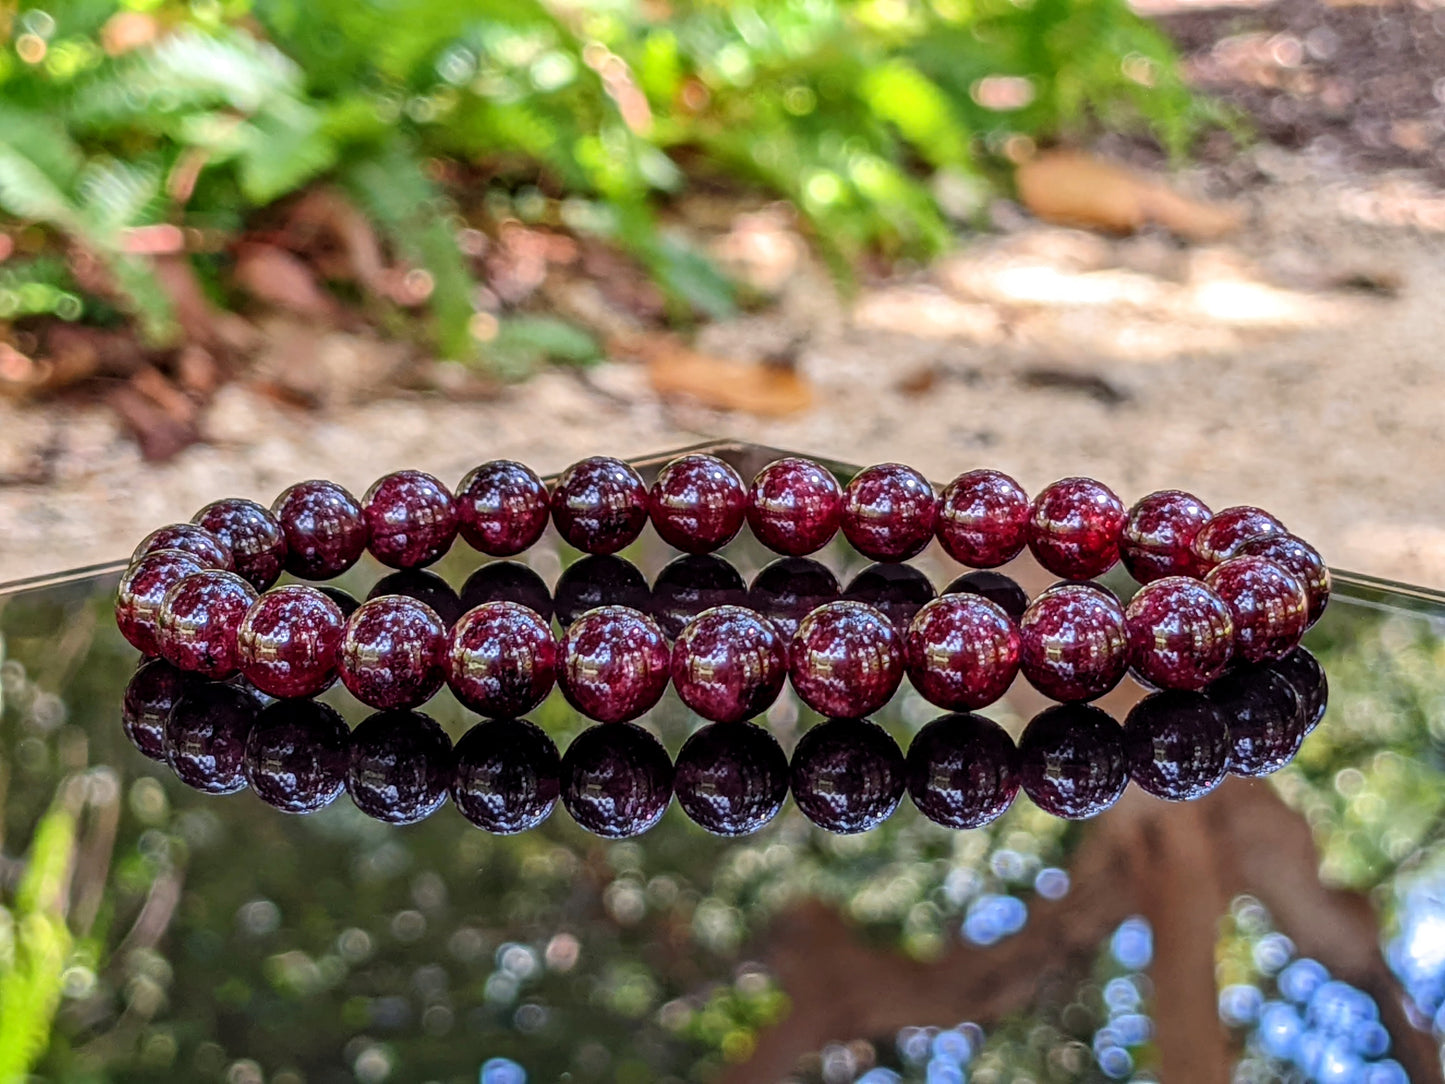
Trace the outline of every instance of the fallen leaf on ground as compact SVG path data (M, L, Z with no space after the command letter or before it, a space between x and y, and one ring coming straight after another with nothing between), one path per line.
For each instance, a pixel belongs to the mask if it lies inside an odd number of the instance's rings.
M652 387L662 396L686 396L714 408L768 416L788 415L808 409L813 403L813 390L795 370L781 366L756 364L700 353L668 335L642 335L614 343L611 352L636 356L644 361Z

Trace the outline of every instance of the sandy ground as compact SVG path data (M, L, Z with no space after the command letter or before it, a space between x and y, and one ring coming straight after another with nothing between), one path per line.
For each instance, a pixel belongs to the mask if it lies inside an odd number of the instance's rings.
M292 480L331 476L359 493L377 475L403 466L425 469L452 483L478 461L507 455L550 471L586 454L639 454L714 436L738 437L863 463L893 459L913 463L940 481L981 464L1007 470L1032 489L1068 474L1094 474L1130 501L1158 487L1187 487L1215 506L1261 503L1319 545L1334 566L1445 588L1445 474L1440 465L1445 402L1445 197L1400 174L1325 181L1320 162L1265 147L1253 152L1262 180L1247 192L1251 225L1228 244L1188 248L1158 235L1115 240L1035 224L1004 207L995 233L975 237L931 271L873 286L845 302L807 265L797 268L772 310L703 329L699 349L745 360L789 352L817 392L815 409L782 420L723 414L656 396L641 366L617 361L586 372L549 371L491 401L448 402L443 396L392 398L316 413L288 409L238 383L223 389L206 419L208 441L161 465L147 465L104 408L0 406L0 476L25 476L43 456L48 482L0 486L0 580L124 556L144 533L226 493L269 500ZM367 342L336 336L327 347L364 365Z

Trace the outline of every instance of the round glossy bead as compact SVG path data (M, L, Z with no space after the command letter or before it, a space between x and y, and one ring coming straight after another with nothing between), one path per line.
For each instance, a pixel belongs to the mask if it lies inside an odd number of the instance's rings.
M176 702L165 724L164 739L165 760L181 781L191 787L212 794L228 794L244 789L247 785L244 773L244 752L259 706L255 699L241 689L223 683L193 682Z
M769 621L750 610L739 606L721 606L707 610L689 623L677 638L671 657L671 676L674 687L685 704L703 718L719 722L734 722L749 719L764 712L777 699L788 673L786 645Z
M510 835L536 827L550 816L559 797L561 762L555 743L538 727L526 719L494 719L475 725L456 745L451 778L451 795L454 804L466 819L478 827L493 834Z
M117 590L115 613L118 628L128 642L147 655L157 655L160 651L158 640L161 604L167 592L186 577L204 570L203 564L194 554L177 550L160 550L145 555L131 565L122 575Z
M375 583L367 596L367 600L389 595L401 595L420 601L433 610L448 628L452 627L465 611L456 591L440 575L424 569L402 569L384 576Z
M1218 594L1229 607L1234 622L1236 655L1250 663L1281 658L1297 647L1308 623L1308 601L1305 589L1298 578L1273 561L1262 557L1243 556L1229 559L1211 569L1204 582Z
M1028 529L1028 545L1036 560L1046 569L1069 580L1085 580L1101 575L1119 561L1120 537L1127 516L1122 503L1109 487L1092 479L1075 477L1058 480L1039 493L1031 507Z
M720 606L741 606L747 603L747 590L740 574L734 566L717 555L684 555L665 566L652 585L648 609L669 639L675 639L693 618L705 611Z
M185 577L167 591L160 605L157 641L162 656L180 669L216 678L223 678L236 673L241 663L237 637L242 618L258 596L250 584L235 573L216 570L204 570Z
M422 471L402 470L382 477L372 484L362 499L370 552L381 563L393 568L419 568L433 563L446 554L458 532L458 514L455 500L442 482Z
M645 713L659 701L668 683L671 655L661 629L653 619L638 611L618 606L604 606L582 615L568 629L561 642L558 681L565 697L580 713L599 722L616 723L632 720Z
M1020 620L1021 668L1028 681L1044 695L1059 701L1085 701L1100 697L1115 687L1127 671L1128 657L1124 610L1112 596L1083 584L1054 588L1037 597Z
M549 625L535 611L515 603L492 601L470 611L454 626L447 645L447 682L460 703L486 717L519 717L540 704L551 690L556 676L557 647Z
M731 541L742 527L748 503L746 486L736 470L724 461L713 456L697 454L680 457L670 462L660 471L648 495L649 515L659 536L670 545L691 554L709 553Z
M123 694L122 717L123 731L137 750L151 760L165 761L165 726L171 710L182 695L196 679L161 659L152 659L143 663L132 675Z
M845 600L860 602L872 607L887 616L902 637L922 607L937 596L931 581L923 572L911 565L875 563L866 567L856 574L844 589L842 595Z
M1221 675L1233 655L1234 627L1230 609L1214 591L1200 581L1181 576L1170 576L1147 583L1135 595L1126 608L1129 662L1144 681L1157 688L1198 690Z
M1017 626L999 606L979 596L962 594L941 597L922 608L912 623L906 637L906 669L912 685L926 701L951 711L973 710L993 703L1006 692L1017 674L1020 663L1021 640Z
M336 603L316 589L298 584L271 589L253 603L243 617L236 633L241 672L254 686L270 696L285 698L317 696L335 681L337 659L345 618Z
M261 800L283 812L298 814L312 813L330 804L344 790L349 766L349 732L340 714L325 704L305 699L274 702L260 712L246 742L244 767L247 782Z
M777 741L766 730L749 722L732 725L712 724L697 731L684 744L676 759L675 790L678 801L689 818L707 831L720 836L737 837L756 832L779 813L788 791L789 763Z
M195 514L193 522L211 533L230 551L233 559L233 570L249 582L259 591L266 589L276 582L284 567L287 555L285 535L279 522L268 510L254 501L238 498L226 498L208 504Z
M1225 560L1236 555L1238 548L1245 542L1260 535L1287 533L1286 529L1277 518L1262 509L1252 506L1232 506L1217 513L1197 532L1191 547L1195 563L1195 574L1201 576Z
M1228 772L1230 741L1226 719L1213 702L1197 692L1171 690L1152 694L1137 703L1124 722L1124 746L1131 778L1147 793L1171 801L1196 800L1216 788Z
M378 712L362 722L351 734L346 788L358 810L385 823L401 825L419 822L433 813L446 801L453 745L441 727L430 717L413 711Z
M997 471L981 469L961 474L943 490L938 507L936 534L945 551L961 564L978 569L993 568L1010 561L1022 551L1027 540L1031 505L1025 491L1012 477Z
M281 493L272 504L272 512L280 524L286 541L285 569L299 578L310 580L329 580L352 567L366 550L368 529L361 505L349 491L333 482L322 480L310 480L293 485Z
M404 596L385 596L364 602L345 623L338 659L339 674L344 685L360 702L381 710L417 707L431 698L445 681L445 648L447 631L438 615L424 604Z
M1298 578L1305 588L1308 605L1308 626L1312 626L1323 614L1331 595L1331 578L1329 570L1319 552L1308 543L1294 535L1274 533L1254 537L1240 544L1235 555L1263 557L1273 561Z
M634 723L589 727L573 740L561 762L561 796L567 811L582 828L606 838L617 839L637 836L654 826L668 807L673 791L674 768L663 746L654 736Z
M628 546L640 536L648 517L648 493L641 476L628 463L609 457L592 457L571 465L557 478L552 495L551 508L553 521L563 539L576 548L592 554L612 554Z
M137 547L131 558L132 565L145 555L162 550L180 551L188 553L195 557L202 568L234 571L234 560L229 548L208 530L192 523L181 523L160 528L150 533Z
M942 716L925 725L913 739L906 759L907 788L916 807L931 821L955 829L973 829L993 822L1011 806L1020 785L1018 754L1014 742L999 724L978 715L963 713Z
M1328 705L1328 682L1325 672L1316 657L1307 648L1299 647L1281 659L1268 663L1267 668L1281 675L1291 684L1300 700L1302 713L1307 735L1322 721Z
M1211 509L1191 494L1178 490L1162 490L1145 496L1130 508L1123 529L1120 548L1122 559L1131 576L1138 582L1145 583L1168 576L1189 576L1200 574L1192 548L1196 535L1211 518Z
M796 745L790 767L790 784L797 806L811 822L828 831L840 834L857 834L878 826L894 812L905 790L905 760L894 739L878 725L866 719L831 719L807 730Z
M903 561L920 553L932 539L937 511L937 498L931 485L917 470L898 463L886 463L869 467L859 472L844 488L840 524L845 537L857 551L875 561L890 562Z
M555 592L555 609L557 618L564 630L584 613L603 606L623 606L645 612L650 609L650 591L643 573L633 563L614 555L589 555L571 564L562 573L557 582Z
M476 467L461 480L455 494L459 518L459 532L468 544L482 553L496 557L508 557L524 552L541 538L550 516L550 498L546 486L534 471L520 463L508 460L495 460Z
M775 560L760 570L749 588L748 605L772 623L787 643L791 643L792 638L804 617L818 607L837 600L841 593L837 580L827 567L812 559L788 557Z
M980 596L996 604L1015 621L1020 620L1030 601L1027 592L1011 577L989 570L980 570L963 574L948 585L940 594L968 594Z
M486 602L505 601L527 606L549 622L554 610L551 593L545 581L530 566L514 561L494 561L481 566L467 580L463 586L460 602L462 613Z
M842 502L842 491L832 474L817 464L804 459L791 457L778 460L763 468L754 479L748 494L747 519L753 534L767 548L786 556L803 556L822 548L838 531Z
M903 673L903 638L880 611L858 602L840 601L817 608L801 622L791 644L789 675L795 691L808 706L821 715L837 718L860 718L885 705L897 689Z
M1231 745L1229 767L1231 774L1248 777L1262 777L1281 769L1294 757L1303 741L1307 728L1303 709L1295 689L1287 679L1270 668L1261 666L1242 666L1232 670L1207 689L1207 695L1222 713L1228 726Z
M1033 802L1047 813L1069 820L1083 820L1109 809L1123 793L1128 781L1121 727L1110 715L1091 705L1074 703L1055 706L1040 713L1026 726L1019 743L1021 785Z

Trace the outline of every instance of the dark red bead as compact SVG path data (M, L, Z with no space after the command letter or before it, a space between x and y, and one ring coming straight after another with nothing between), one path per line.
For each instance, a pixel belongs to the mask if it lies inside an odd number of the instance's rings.
M237 637L242 618L258 596L252 585L235 573L216 570L205 570L188 575L167 591L160 606L157 642L162 656L180 669L214 678L228 677L238 670L241 662Z
M134 563L123 573L118 586L114 613L119 630L129 643L147 655L157 655L160 651L158 640L161 605L167 591L188 576L204 570L204 564L192 553L176 550L160 550L145 555Z
M906 668L912 685L926 701L953 712L981 708L996 701L1008 690L1019 670L1021 643L1017 626L1000 607L977 595L948 595L929 603L917 614L906 636Z
M980 570L963 574L948 585L940 594L968 594L980 596L996 604L1016 622L1021 618L1030 601L1027 592L1011 577L989 570Z
M1131 576L1141 584L1167 576L1189 576L1201 574L1192 550L1193 541L1200 530L1211 518L1210 508L1191 494L1178 490L1163 490L1148 495L1137 502L1128 512L1121 539L1121 557Z
M1028 527L1028 544L1033 555L1044 568L1069 580L1085 580L1101 575L1119 560L1121 534L1126 518L1124 506L1111 489L1094 479L1073 477L1054 482L1039 493L1032 504Z
M459 532L468 544L482 553L496 557L508 557L524 552L541 538L550 516L550 497L546 486L536 473L521 463L508 460L494 460L476 467L461 480L455 494L459 517Z
M989 824L1005 812L1013 802L1020 784L1018 754L1013 740L997 723L973 713L943 715L921 728L909 747L906 763L907 788L916 807L932 822L955 829L974 829Z
M749 588L748 605L773 624L786 643L790 643L802 619L817 607L837 600L841 593L837 580L827 567L812 559L787 557L775 560L760 570Z
M340 609L344 618L349 618L360 605L360 601L348 592L334 586L322 585L316 589L334 602Z
M556 676L557 646L548 623L532 609L511 602L491 602L469 611L454 627L447 643L448 684L460 703L486 717L519 717L541 703L552 689Z
M703 718L720 722L734 722L749 719L767 710L781 692L788 670L786 645L770 622L746 608L728 605L709 609L691 621L677 638L671 657L671 676L674 687L684 703Z
M902 637L921 608L937 596L930 580L922 571L912 565L875 563L859 571L843 590L842 599L863 603L877 610L890 620Z
M778 460L763 468L755 478L749 490L747 518L753 534L766 547L786 556L803 556L822 548L838 531L842 504L842 492L834 476L815 462L791 457Z
M310 580L325 580L338 576L356 563L367 548L368 529L361 505L351 493L336 483L324 480L311 480L296 484L283 491L272 504L272 512L280 524L286 541L285 569L298 578Z
M1131 778L1144 792L1169 801L1195 800L1213 790L1227 774L1230 752L1229 731L1225 717L1209 699L1196 692L1171 690L1152 694L1137 703L1126 718L1123 739Z
M641 476L628 463L609 457L592 457L571 465L557 478L551 500L552 519L563 539L572 546L589 553L603 555L615 553L638 539L648 519L648 493Z
M272 589L256 600L242 618L237 634L241 672L254 686L272 697L290 698L314 696L326 690L335 680L337 659L345 618L336 603L314 588L295 584Z
M876 561L890 562L903 561L920 553L932 539L938 502L932 486L924 476L912 468L898 463L886 463L864 468L844 487L840 524L845 537L858 552Z
M1294 757L1303 741L1307 728L1303 707L1293 686L1282 674L1264 666L1242 666L1234 669L1209 687L1206 694L1222 713L1228 725L1231 745L1229 767L1231 774L1248 777L1262 777L1281 769Z
M276 582L284 567L287 555L285 535L279 522L268 510L254 501L238 498L226 498L208 504L195 514L193 522L211 533L231 552L235 571L261 592Z
M586 612L604 606L623 606L645 612L650 609L650 592L645 576L635 564L615 555L589 555L569 565L557 580L555 591L555 612L560 625L565 629Z
M1250 663L1281 658L1297 647L1308 624L1308 600L1304 586L1298 578L1271 560L1261 557L1243 556L1229 559L1211 569L1204 582L1216 592L1229 607L1234 622L1236 655Z
M742 527L748 506L747 488L734 467L713 456L696 454L679 457L662 468L649 492L648 505L650 517L659 536L670 545L691 554L709 553L731 541Z
M903 672L903 638L890 621L876 609L858 602L839 601L818 607L801 622L791 644L789 673L794 690L807 705L821 715L838 718L858 718L869 714L886 704L900 684Z
M720 836L737 837L755 833L777 815L788 793L789 762L775 738L764 729L748 722L731 725L713 724L696 731L682 746L675 765L675 791L679 803L689 818L707 831Z
M145 555L162 550L182 551L193 555L203 568L234 571L234 559L228 547L209 531L193 523L167 525L150 533L135 550L131 558L132 565Z
M718 606L741 606L747 603L747 590L740 574L734 566L715 554L681 556L665 566L653 584L647 609L654 617L669 639L675 639L689 622L700 613Z
M1238 546L1235 555L1263 557L1273 561L1297 577L1305 588L1308 605L1307 627L1318 621L1328 604L1331 592L1331 578L1329 570L1319 552L1308 543L1294 535L1274 533L1261 535L1247 540Z
M165 761L164 735L166 722L175 703L197 679L161 659L151 659L143 663L131 676L123 694L122 717L123 731L138 751L152 760Z
M585 613L570 626L561 641L558 682L567 701L586 717L605 723L619 723L637 718L656 704L667 687L670 667L670 651L660 628L653 619L638 611L620 606L605 606Z
M1197 580L1181 576L1170 576L1150 582L1137 592L1126 608L1129 661L1143 681L1157 688L1198 690L1221 675L1233 656L1234 628L1230 609L1212 589Z
M486 831L503 836L522 832L541 824L552 813L559 795L561 763L555 743L538 727L526 719L494 719L476 725L456 744L450 792L455 806L469 822Z
M590 727L573 739L561 762L561 796L567 811L582 828L606 838L617 839L638 836L658 823L672 798L674 769L663 746L652 734L633 723Z
M337 664L343 685L361 702L377 709L413 708L425 702L439 690L445 679L445 648L447 631L438 615L423 603L404 596L385 596L364 602L345 623Z
M216 682L193 682L176 702L165 725L164 740L165 759L180 780L191 787L212 794L228 794L245 789L244 760L245 746L259 708L258 702L242 689Z
M298 814L312 813L330 804L344 790L350 759L349 732L341 716L330 706L311 700L283 700L262 709L246 741L244 768L247 782L259 799L284 812Z
M1196 566L1194 574L1202 576L1222 562L1236 555L1239 547L1245 542L1260 535L1287 533L1286 529L1277 518L1262 509L1252 506L1231 506L1215 514L1196 534L1191 547Z
M455 500L442 482L421 471L403 470L384 476L372 484L362 499L368 535L368 549L377 560L392 568L419 568L433 563L446 554L455 539L458 528L458 514Z
M553 614L552 595L545 581L530 566L514 561L494 561L483 565L470 576L463 586L460 602L462 613L486 602L499 601L515 602L533 610L549 622Z
M1019 743L1021 785L1032 801L1043 811L1068 820L1081 820L1097 815L1112 806L1124 792L1128 779L1121 727L1110 715L1092 705L1074 703L1055 706L1040 713L1026 726Z
M982 469L962 473L944 489L939 502L935 532L941 545L950 556L964 565L979 569L993 568L1010 561L1022 551L1027 540L1031 505L1025 491L1012 477L997 471Z
M888 818L898 806L905 788L905 760L894 739L878 725L866 719L832 719L808 729L798 741L790 764L790 783L795 802L808 819L825 830L839 834L856 834L872 829Z
M346 788L358 810L384 823L403 825L419 822L434 813L446 800L452 759L452 741L434 720L420 713L404 711L378 712L362 722L351 734Z
M1046 696L1059 701L1083 701L1095 699L1113 689L1127 672L1128 657L1124 610L1112 596L1081 583L1054 588L1035 599L1020 621L1021 669L1030 683Z
M1299 647L1281 659L1266 664L1266 668L1279 674L1291 684L1300 700L1302 715L1307 735L1322 721L1328 705L1328 683L1326 675L1317 658L1307 648Z
M400 595L412 598L425 604L436 613L446 627L451 628L465 611L457 592L439 575L425 569L402 569L384 576L375 583L367 596L367 600L389 595Z

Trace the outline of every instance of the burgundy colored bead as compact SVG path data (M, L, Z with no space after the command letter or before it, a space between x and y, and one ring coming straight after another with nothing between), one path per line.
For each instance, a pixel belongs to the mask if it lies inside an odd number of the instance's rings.
M457 534L458 514L455 500L442 482L431 475L416 470L402 470L382 477L372 484L362 499L370 552L381 563L393 568L419 568L433 563L446 554Z
M561 797L568 812L582 828L611 840L643 834L660 820L672 797L674 769L663 746L654 736L634 723L590 727L574 738L561 762Z
M715 554L681 556L665 566L653 584L647 609L655 618L669 639L675 639L692 619L704 611L720 606L741 606L747 603L747 590L740 574L734 566Z
M650 609L650 592L646 579L640 569L629 561L614 555L588 555L568 566L557 580L555 591L555 612L560 625L565 629L586 612L604 606L623 606L645 612Z
M950 595L929 603L917 614L906 636L906 667L912 685L926 701L951 711L972 710L993 703L1007 691L1019 670L1021 643L1018 628L999 606L977 595Z
M446 801L452 757L452 741L434 720L420 713L404 711L378 712L362 722L351 734L346 788L357 808L370 817L386 823L400 825L416 823L431 815Z
M1170 576L1150 582L1137 592L1126 608L1129 662L1144 681L1157 688L1198 690L1221 675L1233 655L1234 627L1230 609L1214 591L1200 581L1181 576Z
M165 724L164 741L165 759L175 773L186 785L210 794L230 794L248 786L243 770L245 746L260 706L247 692L230 685L212 682L193 682L176 702Z
M131 675L123 695L122 718L123 731L138 751L152 760L165 761L164 739L166 722L175 703L196 679L161 659L151 659L145 662Z
M1021 552L1027 540L1031 505L1025 491L1012 477L997 471L981 469L961 474L943 490L938 507L936 534L945 551L961 564L978 569L994 568L1011 560Z
M902 637L921 608L937 596L931 581L923 572L911 565L876 563L866 567L856 574L843 590L842 597L846 600L859 602L872 607L888 618Z
M1129 510L1121 538L1121 557L1131 576L1141 584L1168 576L1190 576L1200 573L1191 547L1200 529L1211 520L1211 509L1191 494L1178 490L1162 490L1145 496Z
M130 566L121 577L117 590L115 616L119 630L129 643L147 655L160 654L158 641L160 608L167 591L189 575L203 571L204 565L194 554L177 550L162 550L147 554Z
M839 584L831 571L819 562L806 558L785 557L775 560L760 570L749 588L748 605L771 622L789 645L799 625L808 613L820 606L837 600L840 596Z
M1328 604L1331 592L1331 578L1329 570L1319 552L1311 545L1295 535L1274 533L1261 535L1247 540L1238 546L1235 555L1263 557L1273 561L1298 578L1305 588L1308 605L1308 627L1318 621Z
M486 602L499 601L515 602L533 610L549 622L553 614L552 595L545 581L530 566L514 561L494 561L483 565L470 575L463 587L460 601L462 613Z
M1115 687L1127 671L1128 657L1124 610L1113 597L1084 584L1058 587L1042 594L1032 603L1020 622L1021 668L1028 681L1043 694L1059 701L1082 701L1096 699Z
M1211 570L1204 580L1228 605L1234 622L1236 655L1250 663L1282 658L1297 647L1308 623L1308 600L1304 586L1298 578L1271 560L1261 557L1243 556L1228 559Z
M1266 668L1279 674L1290 683L1299 698L1306 735L1323 720L1328 704L1328 683L1326 675L1317 658L1307 648L1299 647L1281 659L1266 664Z
M468 544L482 553L496 557L508 557L524 552L541 538L550 516L550 498L546 486L534 471L520 463L508 460L494 460L476 467L461 480L456 491L460 534Z
M872 829L888 818L898 806L905 788L906 764L896 742L883 728L866 719L832 719L811 728L797 741L790 767L790 784L797 806L811 822L828 831L840 834L856 834Z
M250 583L234 573L217 570L203 570L186 577L167 590L160 607L157 641L162 656L180 669L216 678L228 677L238 670L241 662L237 637L242 618L258 596Z
M349 491L334 482L323 480L310 480L293 485L282 492L273 503L272 512L281 526L286 542L285 569L300 579L324 580L336 577L357 563L367 546L368 529L361 505Z
M269 590L254 602L242 618L237 633L241 673L257 688L268 695L280 698L308 697L321 693L335 681L336 663L345 618L336 603L313 587L290 585Z
M778 460L763 468L755 478L749 490L747 518L753 534L766 547L786 556L803 556L822 548L838 531L842 504L842 491L832 474L817 464L804 459L791 457Z
M1026 726L1019 743L1021 785L1032 801L1047 813L1069 820L1084 820L1106 810L1121 797L1128 780L1121 728L1111 716L1092 705L1073 703L1055 706L1040 713Z
M614 554L638 539L648 519L648 493L641 476L628 463L609 457L590 457L568 467L556 480L551 501L552 519L563 539L576 548L592 554Z
M727 605L707 610L689 623L677 638L671 657L671 676L674 687L685 704L703 718L720 722L734 722L749 719L764 712L776 699L788 674L786 645L769 621L746 608Z
M454 804L468 821L488 832L507 836L539 826L552 813L560 792L561 760L554 742L538 727L526 719L495 719L477 724L457 744L452 768L451 795Z
M989 570L980 570L963 574L948 585L940 594L970 594L980 596L996 604L1015 621L1020 620L1030 601L1027 592L1011 577Z
M917 470L898 463L885 463L866 468L853 477L843 491L840 525L845 537L857 551L875 561L890 562L903 561L920 553L933 537L938 501L931 484Z
M1233 669L1207 689L1207 696L1219 709L1228 723L1230 744L1229 772L1246 777L1262 777L1283 768L1297 753L1307 731L1304 709L1293 686L1283 675L1265 666L1241 666Z
M447 682L460 703L486 717L518 717L540 704L551 690L556 676L557 646L548 623L530 608L509 602L491 602L469 611L453 628L447 647Z
M662 631L655 621L639 611L619 606L604 606L584 614L568 628L561 642L558 682L567 701L586 717L605 723L619 723L637 718L656 704L667 687L671 655Z
M1037 561L1051 572L1071 580L1085 580L1101 575L1119 561L1121 533L1127 517L1122 503L1109 487L1093 479L1073 477L1054 482L1040 492L1033 502L1028 525L1028 544Z
M1287 533L1286 529L1276 517L1260 508L1249 506L1231 506L1215 514L1196 534L1191 548L1195 561L1195 574L1202 576L1222 562L1236 555L1239 547L1245 542L1260 535Z
M1209 699L1196 692L1172 690L1152 694L1137 702L1125 721L1123 741L1131 779L1147 793L1168 801L1196 800L1213 790L1227 774L1230 752L1229 731L1225 717Z
M864 603L840 601L818 607L801 622L791 644L789 673L795 692L810 708L827 717L860 718L885 705L897 689L903 673L903 638L883 614Z
M228 547L209 531L193 523L181 523L160 528L150 533L137 547L131 558L132 565L147 554L162 550L184 551L196 557L202 568L234 571L234 559Z
M943 715L924 726L911 742L906 761L907 788L916 807L932 822L955 829L973 829L989 824L1005 812L1013 802L1020 784L1018 754L1013 740L997 723L973 713Z
M364 602L345 623L337 664L343 685L361 702L377 709L413 708L425 702L439 690L446 678L445 649L447 631L438 615L423 603L404 596L385 596Z
M211 533L231 552L235 571L260 591L267 589L278 579L284 567L287 555L287 545L281 525L269 511L254 501L238 498L226 498L208 504L195 514L193 522Z
M748 505L747 488L735 468L711 455L687 455L671 461L659 473L649 492L648 505L650 517L659 536L670 545L691 554L709 553L731 541L743 525Z
M349 732L341 716L330 706L311 700L285 700L269 705L259 713L246 742L244 767L247 783L261 800L283 812L298 814L312 813L330 804L344 790L350 759Z
M458 594L443 577L425 569L402 569L384 576L375 583L367 595L367 600L389 595L400 595L412 598L425 604L437 614L447 628L451 628L465 611Z
M754 833L774 818L780 810L788 792L789 763L777 741L766 730L749 722L731 725L713 724L696 731L685 743L677 756L674 788L679 803L689 818L710 833L733 838Z

